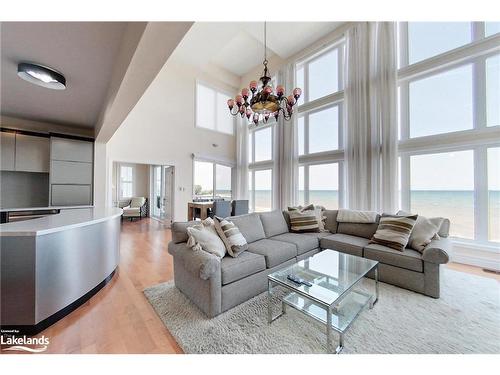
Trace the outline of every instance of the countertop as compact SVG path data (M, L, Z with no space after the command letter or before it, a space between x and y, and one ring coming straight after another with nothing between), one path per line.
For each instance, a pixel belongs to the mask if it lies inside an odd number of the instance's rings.
M0 208L0 212L15 212L26 211L47 210L61 209L59 210L71 209L92 208L95 206L88 205L90 206L55 206L39 207L35 207L13 208Z
M44 217L9 223L0 224L0 236L37 236L89 225L91 225L118 217L122 214L122 209L114 207L95 207L89 208L61 209L60 213L56 214L48 215ZM52 207L42 208L38 207L31 210L37 210L61 208L62 207ZM28 209L16 209L19 211Z

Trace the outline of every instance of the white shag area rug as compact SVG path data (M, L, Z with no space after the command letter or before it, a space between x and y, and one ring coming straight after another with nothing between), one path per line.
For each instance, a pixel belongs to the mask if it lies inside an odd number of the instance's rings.
M432 353L500 353L500 283L493 279L476 276L442 268L441 299L436 299L380 282L379 300L374 308L363 311L344 336L344 353L405 353L409 354ZM326 353L325 326L291 308L287 308L287 313L269 325L267 321L267 293L262 294L212 319L208 318L177 289L171 281L145 289L144 293L158 315L185 353L237 354L264 353L286 354L305 353ZM360 288L373 291L373 280L364 279ZM279 308L277 303L275 311Z

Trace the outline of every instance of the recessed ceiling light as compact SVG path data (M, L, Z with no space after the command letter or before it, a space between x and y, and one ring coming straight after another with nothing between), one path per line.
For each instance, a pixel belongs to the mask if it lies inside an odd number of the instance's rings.
M66 80L64 76L60 73L50 68L41 65L29 63L18 63L18 76L23 79L31 83L44 87L57 90L64 90L66 87Z

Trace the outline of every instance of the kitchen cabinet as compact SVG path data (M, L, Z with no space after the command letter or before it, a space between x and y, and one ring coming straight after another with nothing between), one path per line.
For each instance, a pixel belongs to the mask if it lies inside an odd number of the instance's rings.
M15 167L15 132L10 132L0 131L0 148L1 152L0 159L1 163L0 168L3 171L14 171Z
M49 164L50 142L48 137L44 137L21 134L17 133L15 141L15 171L30 172L49 173Z

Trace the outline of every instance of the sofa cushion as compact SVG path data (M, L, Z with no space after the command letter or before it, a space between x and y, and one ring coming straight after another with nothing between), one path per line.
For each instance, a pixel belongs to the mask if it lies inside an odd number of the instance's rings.
M337 233L337 227L338 225L337 220L338 210L328 210L328 209L323 211L323 214L326 218L325 225L325 229L331 232L332 233Z
M172 236L172 241L175 243L187 242L188 238L187 228L190 227L197 225L201 222L197 221L192 220L194 221L182 222L175 222L173 223L171 228Z
M266 269L266 262L264 256L252 253L247 251L242 253L236 258L229 256L225 256L221 261L221 270L222 284L225 285L262 271Z
M288 226L286 222L282 212L277 210L260 214L261 220L264 230L266 237L267 238L288 232Z
M259 214L254 213L242 215L225 218L227 219L235 224L238 228L241 233L249 243L260 240L265 238L265 234L263 226Z
M352 255L359 256L363 256L363 249L369 242L369 240L365 238L344 234L338 234L332 234L321 239L320 244L321 248L326 249L331 249L335 250Z
M280 264L297 256L297 250L295 245L291 243L285 242L269 239L262 239L249 244L249 248L248 251L255 254L264 255L266 262L266 267L271 268Z
M270 239L291 243L297 246L297 256L319 247L319 239L316 237L303 234L291 233L285 233L273 237Z
M307 232L305 233L301 233L301 235L313 237L318 239L319 240L322 238L326 237L332 234L333 233L327 232Z
M337 232L338 233L346 234L354 236L363 237L369 239L374 235L378 227L378 219L376 223L338 223Z
M423 272L423 267L422 254L414 250L406 248L402 251L389 248L389 247L377 244L370 244L364 247L364 257L368 259L376 260L382 263L419 272Z

